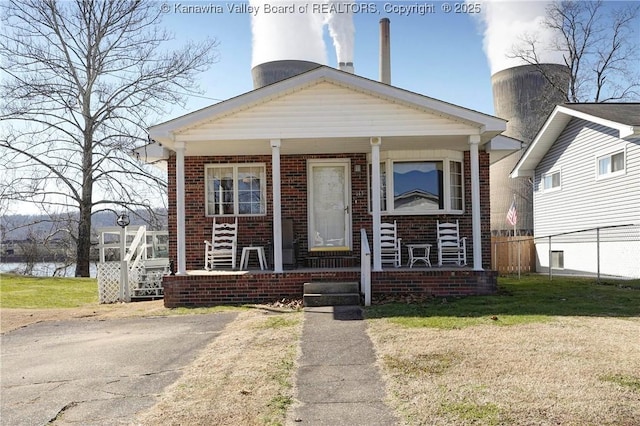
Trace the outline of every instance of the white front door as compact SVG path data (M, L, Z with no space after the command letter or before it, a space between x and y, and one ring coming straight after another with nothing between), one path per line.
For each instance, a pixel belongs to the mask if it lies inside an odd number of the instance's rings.
M350 163L350 159L334 159L330 160L308 160L308 231L309 241L308 246L310 251L345 250L351 250Z

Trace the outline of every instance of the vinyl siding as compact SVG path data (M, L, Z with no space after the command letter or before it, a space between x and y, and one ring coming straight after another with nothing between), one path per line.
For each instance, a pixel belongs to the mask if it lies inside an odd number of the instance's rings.
M180 140L216 140L290 138L381 136L467 135L475 131L472 126L419 109L327 82L322 82L313 86L305 88L248 108L233 114L179 133Z
M623 140L616 137L616 132L612 129L583 120L574 118L568 124L536 168L534 180L534 229L536 237L603 226L636 223L640 223L640 138L629 140ZM602 154L617 149L626 149L626 174L603 179L597 179L596 158ZM552 191L544 191L542 179L545 173L556 171L561 171L561 189Z

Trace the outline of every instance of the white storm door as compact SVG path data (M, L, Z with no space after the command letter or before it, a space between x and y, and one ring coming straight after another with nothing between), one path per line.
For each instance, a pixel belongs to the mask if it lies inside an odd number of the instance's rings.
M308 183L308 233L309 241L308 246L310 251L345 250L351 250L350 179L350 159L336 159L334 160L309 160L307 169Z

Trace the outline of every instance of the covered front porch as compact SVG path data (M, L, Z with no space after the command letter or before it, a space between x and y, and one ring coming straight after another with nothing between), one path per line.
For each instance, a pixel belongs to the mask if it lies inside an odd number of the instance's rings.
M365 228L360 230L360 254L358 259L347 256L313 257L309 260L323 260L326 267L304 267L296 263L292 269L277 271L278 266L256 260L253 265L246 262L241 263L242 270L193 270L183 274L166 277L164 281L165 307L192 306L205 306L223 303L233 304L266 303L282 300L304 299L304 305L327 304L362 304L369 306L377 299L405 297L418 300L434 297L494 294L497 290L497 272L489 270L475 270L471 267L459 265L431 265L429 257L421 258L422 262L415 262L413 257L398 266L372 268L372 253ZM314 294L324 292L329 295Z

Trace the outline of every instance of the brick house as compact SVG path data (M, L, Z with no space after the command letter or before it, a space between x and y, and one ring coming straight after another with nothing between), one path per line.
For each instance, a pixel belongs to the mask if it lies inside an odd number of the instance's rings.
M325 66L264 86L217 104L149 128L150 137L161 146L168 160L170 255L177 273L164 279L166 307L257 302L302 296L303 283L311 281L359 281L363 278L361 255L364 246L372 246L371 290L374 296L389 294L449 295L484 294L496 291L496 273L491 271L489 183L489 164L520 145L502 136L504 120ZM467 237L468 267L436 267L435 249L431 253L433 268L395 268L381 264L379 223L396 221L403 246L403 264L407 260L406 243L427 243L436 246L436 220L459 220L462 235ZM247 270L225 271L204 271L204 240L211 238L212 220L239 222L238 248L257 245L266 247L270 260L267 270L256 270L255 264ZM282 235L283 223L292 223L296 242L296 263L291 268L283 264Z

